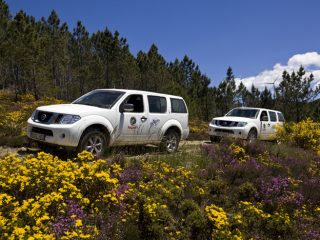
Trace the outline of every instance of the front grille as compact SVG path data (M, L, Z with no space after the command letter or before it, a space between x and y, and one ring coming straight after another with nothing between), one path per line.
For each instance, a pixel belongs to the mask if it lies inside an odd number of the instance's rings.
M53 114L54 113L49 112L39 111L37 115L37 120L42 123L48 123Z
M50 130L45 129L36 127L33 127L32 130L32 132L37 133L43 134L47 136L53 136L53 132Z
M234 134L234 131L233 130L223 129L215 129L215 132L220 132L225 133Z
M217 122L218 127L219 126L228 127L237 126L238 122L231 121L219 120Z

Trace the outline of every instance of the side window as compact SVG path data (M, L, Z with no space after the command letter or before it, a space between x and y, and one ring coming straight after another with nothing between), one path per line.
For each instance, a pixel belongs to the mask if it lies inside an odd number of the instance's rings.
M134 94L133 95L129 95L122 103L120 107L120 108L125 104L133 104L134 108L134 111L132 111L136 113L140 113L144 112L143 97L142 95Z
M281 112L277 112L278 117L279 121L280 122L284 122L285 120L283 114Z
M270 121L273 122L277 122L277 117L275 112L269 111Z
M171 102L171 109L172 113L187 113L187 111L184 101L181 99L170 98Z
M167 110L167 102L165 97L153 96L148 96L149 110L150 113L165 113Z
M260 121L270 121L268 119L268 116L267 111L262 111L260 117ZM264 120L263 119L264 117Z

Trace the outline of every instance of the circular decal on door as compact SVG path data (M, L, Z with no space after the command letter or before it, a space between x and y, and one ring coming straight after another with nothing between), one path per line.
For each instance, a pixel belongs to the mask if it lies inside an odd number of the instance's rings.
M131 117L130 122L131 126L132 125L136 124L136 118L135 117Z

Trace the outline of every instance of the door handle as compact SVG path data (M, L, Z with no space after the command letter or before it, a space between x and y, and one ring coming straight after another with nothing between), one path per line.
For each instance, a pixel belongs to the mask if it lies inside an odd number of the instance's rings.
M144 122L148 119L147 118L143 116L142 118L141 116L141 121Z

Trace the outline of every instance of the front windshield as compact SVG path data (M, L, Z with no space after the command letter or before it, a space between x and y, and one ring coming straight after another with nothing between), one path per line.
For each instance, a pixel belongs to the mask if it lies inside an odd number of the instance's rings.
M258 109L248 109L236 108L230 111L230 112L226 114L226 116L235 117L254 118L256 118L258 114L256 113L258 113Z
M105 91L101 90L99 91L94 91L87 94L74 101L73 104L78 104L94 106L104 108L111 108L124 93L125 92L117 91Z

